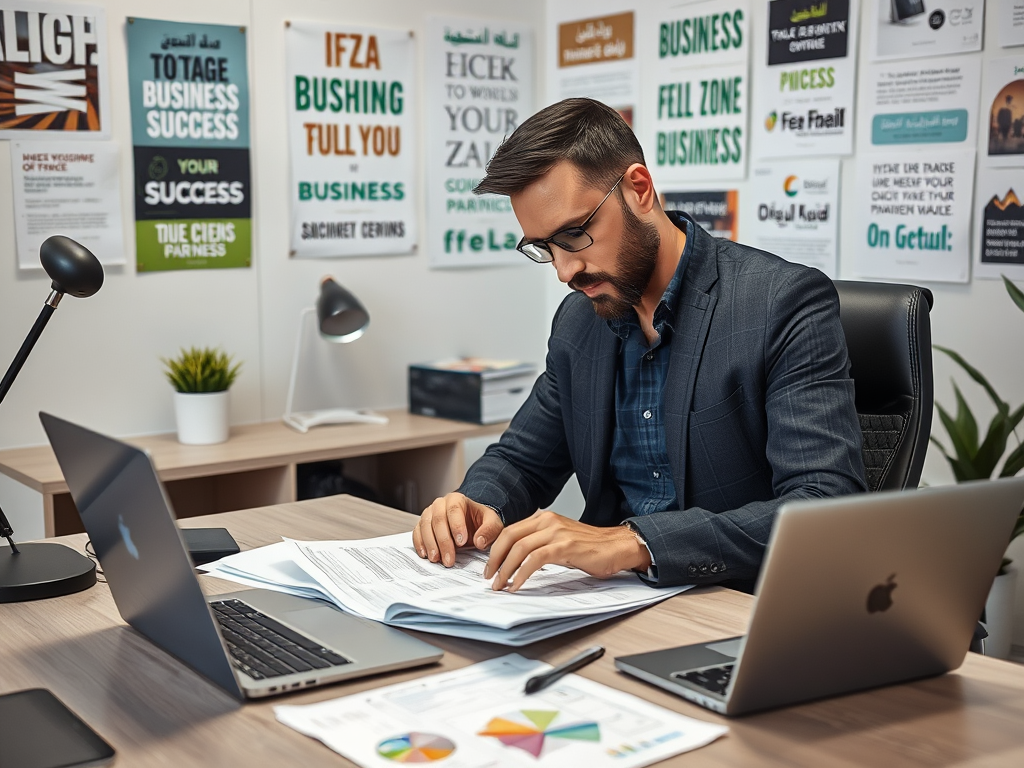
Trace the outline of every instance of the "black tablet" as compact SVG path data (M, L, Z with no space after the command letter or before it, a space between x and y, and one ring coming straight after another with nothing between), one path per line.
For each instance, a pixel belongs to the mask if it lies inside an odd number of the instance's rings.
M49 691L44 689L29 689L0 695L0 765L24 768L68 768L105 765L114 760L115 750Z

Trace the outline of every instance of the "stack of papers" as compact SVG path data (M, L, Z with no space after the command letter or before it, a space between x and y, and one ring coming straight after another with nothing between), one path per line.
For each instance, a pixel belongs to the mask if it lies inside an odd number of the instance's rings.
M624 573L607 580L597 579L576 570L548 564L533 575L517 593L495 592L482 576L488 555L475 550L459 550L455 565L450 568L420 558L412 548L411 533L402 534L352 541L304 542L289 540L230 556L200 568L213 576L246 585L286 592L297 596L327 600L352 614L404 628L516 646L520 646L647 606L683 592L688 586L655 589L641 583L635 575Z
M490 768L510 766L563 768L569 766L639 768L710 743L728 731L726 727L689 718L577 675L569 675L537 694L527 696L522 692L527 678L550 669L549 665L513 654L447 673L443 673L311 705L274 707L277 720L315 739L362 766L443 761L448 768Z

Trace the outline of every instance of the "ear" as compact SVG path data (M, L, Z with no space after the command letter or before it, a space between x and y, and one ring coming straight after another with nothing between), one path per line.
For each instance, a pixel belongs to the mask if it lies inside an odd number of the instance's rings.
M627 170L620 185L626 200L630 202L638 214L647 214L657 205L657 196L653 184L653 180L647 167L640 163L634 163Z

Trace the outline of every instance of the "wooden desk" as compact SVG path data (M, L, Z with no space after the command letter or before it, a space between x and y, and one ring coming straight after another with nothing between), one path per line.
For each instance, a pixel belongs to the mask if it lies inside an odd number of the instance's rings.
M274 703L311 703L462 666L507 653L506 647L432 635L419 635L447 652L439 665L342 684L242 706L121 623L106 586L101 584L83 593L36 603L0 605L0 693L41 685L54 692L116 747L119 766L333 766L352 765L326 747L276 722L272 709ZM659 764L665 766L891 767L896 766L1024 766L1024 667L971 654L961 669L941 677L727 721L731 732L712 745ZM580 674L690 716L708 720L725 719L614 670L615 655L726 637L743 632L751 604L750 596L714 587L687 592L643 611L520 649L524 655L556 662L589 645L604 644L609 653ZM415 517L349 497L335 497L183 521L183 526L226 525L244 549L277 541L282 532L300 538L363 537L410 530ZM203 576L204 587L212 594L236 590L237 585ZM75 535L64 540L81 549L85 536Z
M277 421L232 427L228 442L202 446L178 444L175 433L129 438L125 441L150 451L178 516L182 518L296 501L296 465L325 460L343 459L345 476L375 488L382 502L405 510L419 512L438 496L457 488L465 472L461 441L467 438L499 434L507 424L483 425L419 416L399 409L380 411L391 419L389 425L355 424L316 427L303 435ZM66 483L50 445L0 451L0 472L42 494L46 536L61 535L83 530Z

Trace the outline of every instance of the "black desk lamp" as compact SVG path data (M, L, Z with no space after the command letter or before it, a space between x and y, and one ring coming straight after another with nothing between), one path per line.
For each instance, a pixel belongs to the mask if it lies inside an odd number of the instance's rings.
M348 343L361 337L369 324L369 315L367 311L354 295L330 277L324 277L315 308L302 310L285 411L283 419L287 425L304 434L313 426L354 422L365 423L388 424L388 417L367 411L342 408L333 408L297 413L293 412L296 383L300 367L300 357L306 318L315 311L320 338L336 343Z
M0 535L8 540L9 546L0 547L0 602L15 602L59 596L87 589L97 581L94 562L69 547L53 543L25 543L18 546L13 540L13 528L0 508ZM52 281L52 290L37 319L0 384L0 404L2 402L64 294L82 298L91 296L101 288L104 276L102 266L90 251L70 238L57 235L46 239L40 248L40 261Z

